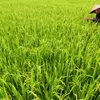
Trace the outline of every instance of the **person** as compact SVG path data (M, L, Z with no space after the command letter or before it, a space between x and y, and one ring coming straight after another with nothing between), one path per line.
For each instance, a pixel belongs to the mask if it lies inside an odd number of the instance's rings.
M90 14L95 13L96 14L96 18L85 18L85 20L90 20L94 22L100 22L100 5L95 4L90 12Z

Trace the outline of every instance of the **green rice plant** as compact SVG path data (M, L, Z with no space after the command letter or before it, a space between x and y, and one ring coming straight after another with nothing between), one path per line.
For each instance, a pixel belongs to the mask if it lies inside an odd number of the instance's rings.
M0 2L0 100L99 100L100 98L100 45L99 40L100 42L100 36L99 32L100 28L99 24L85 21L83 19L87 16L95 17L95 15L89 15L88 13L92 6L95 2L88 0L84 0L78 1L80 0L71 0L73 1L67 0L25 0L4 0ZM95 3L100 3L100 0L99 0Z

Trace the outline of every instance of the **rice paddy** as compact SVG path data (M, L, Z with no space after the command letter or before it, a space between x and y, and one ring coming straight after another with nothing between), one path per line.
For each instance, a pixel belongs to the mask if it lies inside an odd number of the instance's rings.
M95 14L91 15L89 13L92 7L95 2L88 0L58 0L2 0L0 3L0 100L100 100L100 28L99 24L94 23L85 21L84 18L88 16L95 17ZM96 3L100 4L100 0Z

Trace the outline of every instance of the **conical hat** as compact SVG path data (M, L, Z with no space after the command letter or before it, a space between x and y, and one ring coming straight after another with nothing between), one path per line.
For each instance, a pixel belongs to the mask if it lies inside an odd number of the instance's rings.
M95 4L90 12L90 13L94 13L95 10L99 8L100 8L100 5Z

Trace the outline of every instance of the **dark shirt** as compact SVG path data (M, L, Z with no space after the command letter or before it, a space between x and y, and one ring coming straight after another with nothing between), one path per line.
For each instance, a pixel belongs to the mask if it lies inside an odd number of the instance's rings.
M100 22L100 14L97 14L95 19L94 17L92 21L95 22Z

